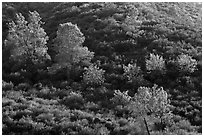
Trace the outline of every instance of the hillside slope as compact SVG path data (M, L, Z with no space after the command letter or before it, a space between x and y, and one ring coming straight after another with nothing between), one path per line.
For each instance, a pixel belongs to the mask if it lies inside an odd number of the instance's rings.
M140 2L136 3L127 2L105 3L74 2L66 3L54 3L50 2L38 3L2 3L2 35L2 41L9 40L9 28L7 23L11 22L12 20L16 21L16 13L21 13L28 21L29 11L37 11L40 15L44 23L42 26L50 39L47 41L48 53L51 58L41 66L36 66L36 71L23 70L25 66L11 59L12 54L10 46L3 42L2 49L3 93L3 134L147 134L150 132L152 134L198 134L202 133L202 4L200 3L165 2L145 3ZM80 42L81 54L81 59L91 53L92 65L89 66L82 63L74 64L71 69L59 69L55 74L51 73L49 68L58 63L58 60L60 43L58 38L60 25L68 22L77 28L83 36L82 42ZM146 126L141 117L135 115L132 111L133 98L138 95L141 88L146 86L146 92L154 91L154 85L161 87L167 93L170 103L169 112L173 115L159 118L149 111L146 118L150 131L146 130ZM85 77L93 83L86 82ZM100 84L96 84L96 80L100 80ZM158 92L162 89L158 87Z

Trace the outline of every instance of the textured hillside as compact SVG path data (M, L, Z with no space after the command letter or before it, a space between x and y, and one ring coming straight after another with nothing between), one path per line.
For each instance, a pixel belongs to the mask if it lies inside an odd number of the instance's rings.
M2 38L3 42L2 49L2 70L3 84L2 98L3 134L111 134L115 135L128 134L202 134L202 3L196 3L155 2L138 3L129 2L105 3L72 2L68 3L24 3L2 3ZM39 27L31 27L40 24L38 13L44 23ZM18 25L18 21L23 24L26 19L30 24ZM21 20L15 14L22 13ZM21 44L20 41L29 41L25 44ZM12 20L14 25L9 28ZM41 59L41 63L36 63ZM29 10L33 15L29 14Z

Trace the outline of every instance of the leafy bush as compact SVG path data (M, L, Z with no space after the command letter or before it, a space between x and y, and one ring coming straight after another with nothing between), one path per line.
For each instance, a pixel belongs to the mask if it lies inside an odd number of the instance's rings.
M119 105L126 105L130 103L131 98L128 94L128 91L124 92L124 93L119 90L115 90L114 92L114 96L111 100L114 104Z
M87 68L85 68L85 71L83 75L83 80L86 84L90 85L88 84L93 85L99 85L103 84L105 80L104 75L105 71L101 69L95 65L91 64L93 65L91 65Z
M128 66L123 66L125 73L124 74L128 79L129 81L133 81L135 80L133 79L138 80L142 78L140 66L139 68L136 63L134 64L128 64Z
M53 96L56 94L54 94L56 91L54 93L52 89L46 86L45 87L41 87L43 88L37 90L36 92L35 90L36 94L35 92L36 96L37 96L41 98L47 99L51 99L57 96Z
M146 68L149 72L150 71L158 70L162 72L165 70L165 62L162 56L157 55L153 54L150 54L150 58L146 60Z
M12 82L7 83L7 82L2 80L2 89L6 91L9 90L13 89L14 86Z
M21 84L17 84L19 85L15 87L17 89L15 90L20 90L24 91L28 90L31 86L27 83L19 83Z
M80 93L72 92L71 92L68 96L63 98L61 102L61 103L65 105L71 109L79 109L83 108L84 104L84 100L81 94Z
M85 108L86 108L92 111L96 111L100 109L99 105L94 103L95 102L88 102L85 104Z
M196 70L197 62L197 61L190 56L188 55L182 54L177 57L177 61L176 61L181 72L188 72L192 73Z

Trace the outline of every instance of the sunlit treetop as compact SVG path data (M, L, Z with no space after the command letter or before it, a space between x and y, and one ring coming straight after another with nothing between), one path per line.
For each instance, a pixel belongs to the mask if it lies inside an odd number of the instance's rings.
M140 115L145 115L149 112L150 113L152 113L157 116L162 116L169 112L170 101L169 101L167 92L162 88L164 87L159 87L155 84L152 88L146 87L139 87L138 89L138 93L136 93L133 100L134 100L133 106L138 109L134 111L137 113Z
M85 38L83 34L79 29L80 28L76 27L78 26L73 24L69 22L68 23L60 24L57 32L57 39L60 40L61 44L59 45L65 48L68 48L82 45L83 41L84 43Z
M62 24L60 24L58 29L57 34L56 40L55 47L58 53L57 54L55 58L56 62L50 69L53 73L54 72L59 69L64 68L68 68L68 71L72 66L77 65L82 65L89 66L90 64L90 62L94 55L94 52L90 52L87 47L83 47L82 45L85 39L84 35L83 34L78 27L70 22Z

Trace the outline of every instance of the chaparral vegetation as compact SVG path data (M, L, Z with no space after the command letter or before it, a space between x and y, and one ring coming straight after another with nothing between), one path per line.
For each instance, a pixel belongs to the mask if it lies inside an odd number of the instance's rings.
M3 135L146 135L193 135L202 134L202 3L166 2L97 2L15 2L2 2L2 131Z

